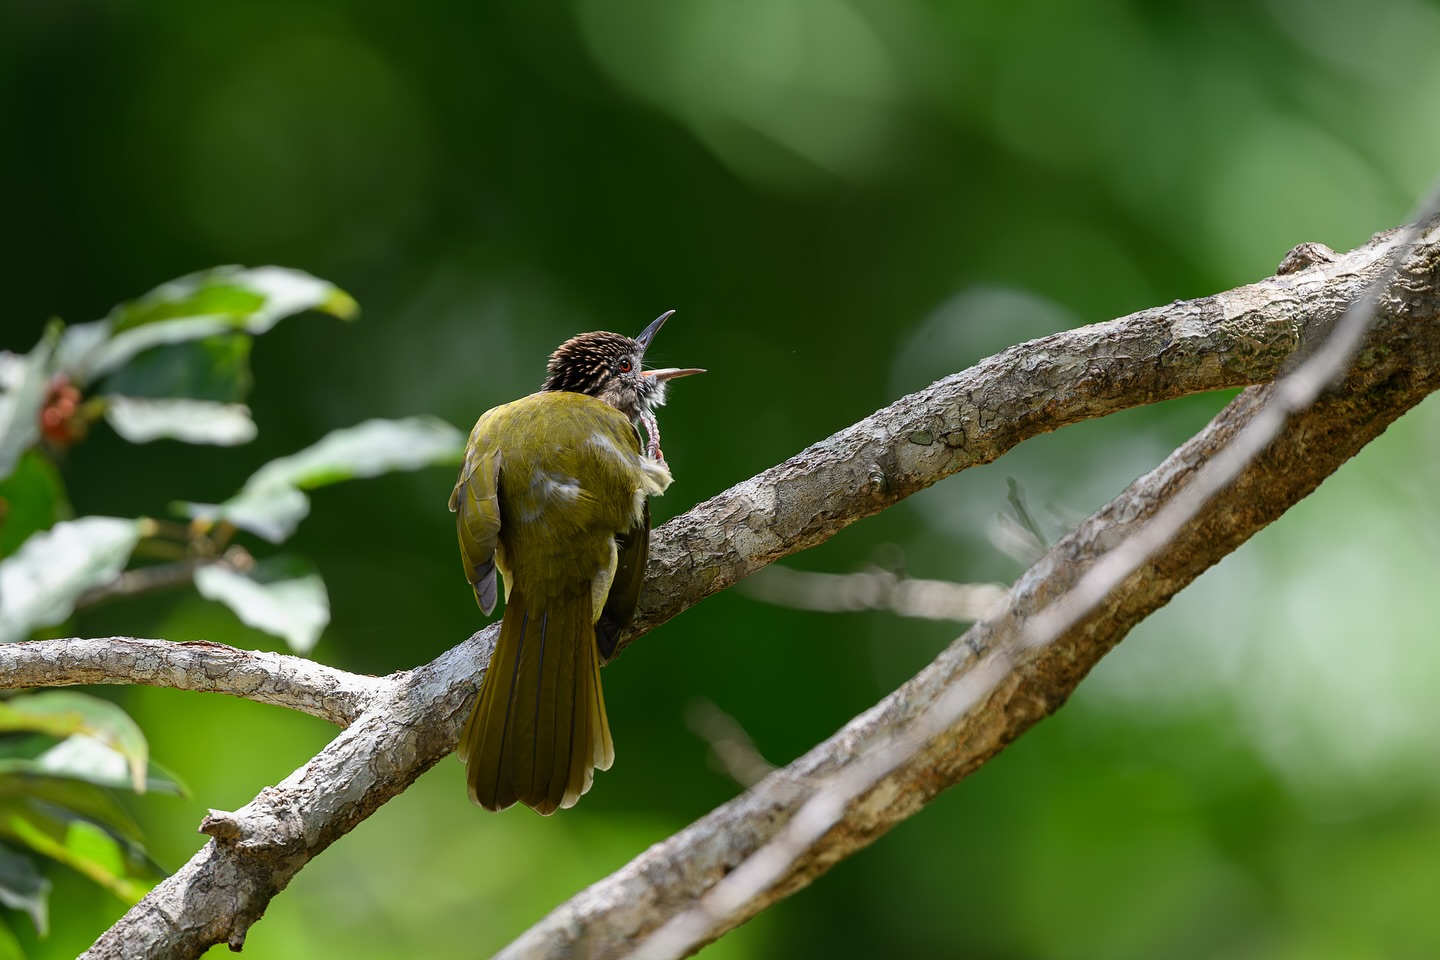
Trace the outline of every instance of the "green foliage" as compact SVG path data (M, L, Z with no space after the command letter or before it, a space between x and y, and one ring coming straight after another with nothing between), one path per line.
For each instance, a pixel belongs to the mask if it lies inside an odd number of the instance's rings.
M138 900L160 874L145 853L140 828L114 795L113 790L183 792L177 781L150 765L146 740L138 725L118 705L78 692L56 691L19 695L0 702L0 904L28 913L38 933L47 929L49 883L31 858L36 855L64 864L128 903Z
M335 287L295 270L225 267L184 277L114 309L103 321L68 327L53 322L36 348L26 355L0 354L0 586L0 642L14 642L62 622L97 592L131 593L122 578L143 546L189 572L200 595L226 605L246 624L282 637L293 651L309 652L331 618L322 576L304 556L282 554L257 560L229 542L238 527L280 543L290 536L309 508L303 491L349 479L458 460L464 435L435 419L374 420L332 433L305 450L264 465L236 497L221 506L189 509L196 522L186 527L155 520L71 515L68 491L54 459L85 439L100 413L123 440L138 444L165 437L196 444L229 445L254 440L257 430L244 401L251 387L250 342L286 317L311 309L347 319L356 315L355 301ZM157 875L138 826L112 792L179 791L177 780L151 767L145 736L120 706L83 693L41 692L0 701L0 904L29 914L38 933L47 930L49 882L35 864L34 855L65 865L126 902L137 901ZM0 956L20 950L5 927ZM153 575L154 568L140 563L133 572Z

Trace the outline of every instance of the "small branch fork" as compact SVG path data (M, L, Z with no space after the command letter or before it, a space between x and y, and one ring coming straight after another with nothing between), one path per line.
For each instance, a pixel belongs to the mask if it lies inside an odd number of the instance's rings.
M1014 638L1195 480L1196 472L1267 411L1274 386L1244 391L1201 433L1053 547L1008 592L997 611L968 631L920 674L816 748L556 909L504 951L510 957L569 955L670 957L693 950L789 894L918 810L1061 704L1099 658L1151 611L1299 499L1440 383L1440 234L1383 234L1349 254L1299 258L1280 276L1211 297L1174 304L1019 345L913 394L656 529L641 612L621 647L703 598L965 467L990 461L1030 436L1129 407L1202 391L1270 382L1294 353L1322 344L1344 313L1380 280L1392 276L1342 386L1290 416L1264 451L1088 607L1055 628L1053 642L1016 644ZM197 957L215 942L238 948L273 896L310 860L453 750L462 719L495 641L492 625L425 666L380 678L362 677L293 658L220 646L114 638L31 642L0 647L0 687L85 683L146 683L225 692L297 709L349 726L311 761L234 813L213 812L200 827L212 840L96 941L86 957Z

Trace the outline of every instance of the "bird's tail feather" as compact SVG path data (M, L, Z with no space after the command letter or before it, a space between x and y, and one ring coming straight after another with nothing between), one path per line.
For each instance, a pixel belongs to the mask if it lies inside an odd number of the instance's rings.
M593 783L593 768L609 769L614 755L599 678L599 664L589 592L559 600L551 599L544 608L536 608L517 587L509 595L497 643L473 711L461 735L460 752L467 765L467 780L471 801L490 810L501 810L519 801L546 815L575 803Z

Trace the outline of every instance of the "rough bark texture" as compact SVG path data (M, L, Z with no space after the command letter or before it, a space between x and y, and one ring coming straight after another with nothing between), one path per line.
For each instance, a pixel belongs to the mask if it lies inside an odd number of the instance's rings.
M823 542L839 530L965 468L991 462L1025 439L1074 423L1189 394L1265 383L1275 378L1301 345L1319 340L1368 285L1387 270L1399 241L1394 230L1337 259L1205 298L1175 303L1017 345L902 399L668 522L655 538L646 589L631 637L639 634L776 559ZM1393 301L1376 319L1375 334L1397 320Z
M637 623L624 643L773 560L821 542L839 529L967 466L991 461L1022 440L1073 422L1188 393L1267 382L1306 341L1321 336L1397 252L1393 233L1342 256L1220 295L1155 309L1012 348L900 401L670 522L654 533L649 576ZM1440 363L1440 327L1435 292L1437 245L1433 231L1381 308L1344 389L1292 420L1280 439L1170 544L1055 643L1022 658L979 708L847 808L838 826L794 864L782 882L722 920L712 938L795 889L916 811L1060 704L1104 652L1196 575L1284 511L1431 389ZM453 749L464 711L494 641L491 627L421 668L392 675L352 702L361 711L349 728L306 765L235 813L213 813L201 827L213 840L97 941L88 957L195 957L216 942L238 947L269 901L304 864ZM1175 490L1254 410L1264 389L1238 397L1205 431L1061 542L1015 584L1003 609L965 635L921 674L808 754L559 908L506 951L509 956L617 955L689 904L783 827L816 779L850 764L907 722L1002 636L1069 586L1084 569ZM114 682L155 682L159 669L134 667ZM74 682L57 663L44 683Z
M0 689L52 685L127 683L196 691L226 693L263 703L290 708L345 726L359 716L375 693L389 686L385 679L348 673L304 658L260 651L246 651L207 641L180 642L111 637L32 641L0 646Z
M1199 575L1308 494L1391 422L1440 386L1440 326L1432 291L1411 324L1390 327L1391 337L1374 341L1343 388L1292 419L1280 437L1228 489L1208 504L1180 534L1054 643L1024 652L981 704L852 804L824 839L794 861L781 881L716 919L704 941L712 940L799 889L909 816L987 761L1039 720L1058 709L1094 665L1137 624ZM1058 543L1013 586L1003 610L973 627L920 674L802 757L556 909L499 955L506 958L583 956L592 960L630 955L637 941L704 896L710 888L774 837L826 778L895 741L940 694L1075 583L1101 557L1189 481L1192 474L1252 418L1272 388L1259 387L1243 392L1204 431Z

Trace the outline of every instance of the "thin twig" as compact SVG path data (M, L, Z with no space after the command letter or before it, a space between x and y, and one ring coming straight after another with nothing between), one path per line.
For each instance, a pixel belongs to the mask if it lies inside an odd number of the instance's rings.
M687 726L710 745L712 758L721 771L743 787L751 787L778 768L765 759L739 721L719 708L712 700L698 697L688 705L685 712Z
M970 584L908 577L879 567L848 574L831 574L796 570L778 565L772 565L739 585L741 591L754 599L782 606L820 612L854 612L864 610L885 610L907 617L972 623L986 616L1005 595L1004 586L988 583Z
M354 674L299 657L260 651L248 651L217 643L203 641L183 642L125 637L37 640L0 645L0 689L87 684L136 684L225 694L292 709L346 726L364 711L376 694L392 682L388 679Z

